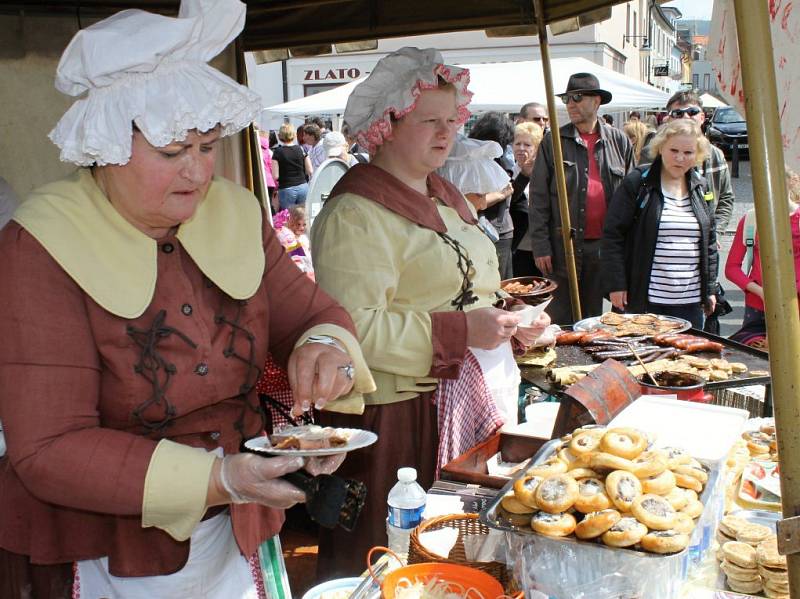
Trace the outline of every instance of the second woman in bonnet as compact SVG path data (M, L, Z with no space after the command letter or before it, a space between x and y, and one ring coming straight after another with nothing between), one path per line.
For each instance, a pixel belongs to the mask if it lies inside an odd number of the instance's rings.
M318 283L346 307L355 321L364 354L378 389L364 396L364 403L343 405L321 416L325 423L375 430L380 437L376 445L348 457L346 475L366 481L370 493L354 534L322 532L318 570L324 577L362 572L368 547L385 543L386 499L400 466L416 466L421 486L431 487L437 467L490 434L502 424L478 362L468 347L497 352L513 361L508 341L516 335L529 344L547 324L546 317L534 327L518 328L518 315L494 307L500 282L496 252L491 241L477 225L476 212L457 189L435 173L449 156L456 130L468 118L468 71L444 64L440 53L433 49L404 48L380 60L368 78L353 90L344 117L361 146L369 150L372 162L353 166L335 187L312 227L312 249Z
M333 471L341 457L320 461L294 457L267 458L238 452L243 440L263 433L264 419L254 389L268 351L288 372L298 410L373 389L348 314L295 267L278 242L255 195L213 174L221 137L242 130L262 108L257 96L206 64L238 35L244 25L245 5L235 0L184 0L178 18L127 10L78 32L63 54L57 73L57 88L78 98L51 134L64 160L80 167L70 176L34 191L0 235L0 415L7 433L8 453L0 462L0 597L48 597L168 597L172 599L255 599L264 595L257 549L282 528L283 509L305 499L304 493L278 477L303 467L312 473ZM55 572L61 578L39 595L39 574Z

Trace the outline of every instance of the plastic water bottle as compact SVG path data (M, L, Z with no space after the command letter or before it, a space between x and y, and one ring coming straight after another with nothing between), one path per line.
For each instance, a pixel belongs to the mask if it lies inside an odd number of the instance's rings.
M388 510L387 529L389 548L398 553L407 554L410 533L421 521L426 502L426 493L416 481L417 475L415 468L407 467L398 469L397 474L398 482L390 491L388 497Z

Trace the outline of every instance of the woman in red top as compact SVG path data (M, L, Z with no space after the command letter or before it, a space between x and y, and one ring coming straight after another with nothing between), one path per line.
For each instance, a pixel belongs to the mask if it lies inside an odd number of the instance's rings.
M743 322L743 327L764 321L764 300L758 236L755 236L752 257L752 264L748 272L743 271L747 247L744 242L746 215L739 222L727 260L725 268L726 278L743 290L745 294L745 312ZM800 294L800 278L798 278L800 257L800 176L787 167L786 172L786 181L794 257L796 286Z

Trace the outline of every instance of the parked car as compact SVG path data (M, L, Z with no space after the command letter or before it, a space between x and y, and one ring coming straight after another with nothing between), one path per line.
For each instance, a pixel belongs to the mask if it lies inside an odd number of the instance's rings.
M706 135L711 143L720 148L726 156L731 156L734 143L738 144L740 156L747 156L749 150L746 121L733 107L721 107L716 109L711 118L706 129Z

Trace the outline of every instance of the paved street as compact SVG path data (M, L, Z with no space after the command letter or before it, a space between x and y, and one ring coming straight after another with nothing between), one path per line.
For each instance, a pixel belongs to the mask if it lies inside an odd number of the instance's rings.
M738 222L745 213L753 207L753 194L750 161L744 160L739 162L739 178L732 178L733 189L736 199L733 216L730 221L725 237L720 240L721 246L719 280L725 290L726 298L733 308L733 312L721 319L721 336L729 336L740 328L744 311L744 294L740 289L728 281L724 275L724 268L728 253Z

